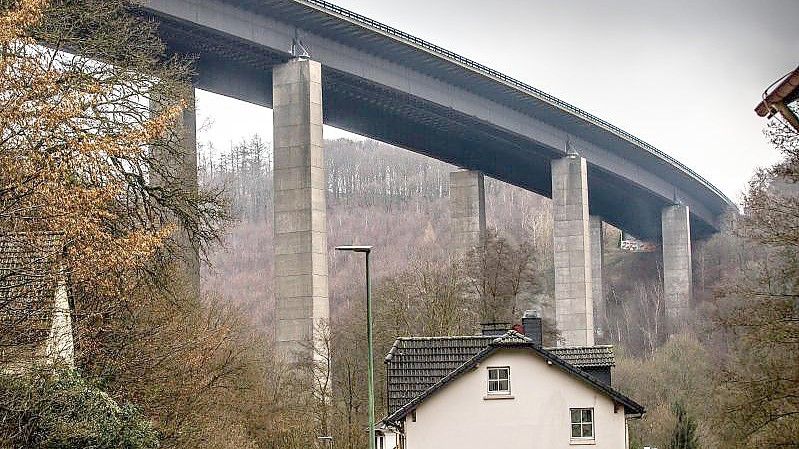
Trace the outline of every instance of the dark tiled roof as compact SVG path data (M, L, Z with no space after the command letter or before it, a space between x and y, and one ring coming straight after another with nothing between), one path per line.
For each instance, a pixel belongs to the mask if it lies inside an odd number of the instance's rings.
M495 337L473 336L461 337L439 337L423 338L413 337L397 339L386 358L387 367L388 411L392 413L411 400L484 349Z
M63 248L59 235L51 233L0 233L0 349L6 357L12 356L13 351L31 349L46 339L49 332L55 290L59 274L59 261Z
M538 355L596 389L601 391L625 407L626 413L641 415L645 411L642 406L579 368L567 362L548 350L538 347L529 339L514 331L510 331L501 337L491 336L420 338L401 338L396 341L386 358L388 366L388 377L389 415L384 422L395 422L403 417L429 396L465 372L500 348L525 348ZM447 367L455 365L465 354L474 349L481 343L485 345L443 376L435 380L436 374L445 371Z
M546 348L546 350L568 363L576 367L582 368L610 367L615 366L615 360L613 346L607 345L597 345L599 346L575 347L562 347Z
M476 355L499 337L478 335L474 336L427 337L402 337L397 339L386 357L387 369L387 380L388 412L392 413L404 405ZM544 348L549 352L568 363L578 368L615 366L612 346L597 346L595 347L578 347ZM511 332L502 337L504 342L524 343L531 341L519 333Z

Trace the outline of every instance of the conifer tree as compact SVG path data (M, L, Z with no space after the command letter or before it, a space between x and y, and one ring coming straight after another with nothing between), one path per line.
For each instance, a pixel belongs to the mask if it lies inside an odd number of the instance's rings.
M693 419L687 411L682 401L677 401L673 407L673 413L675 414L677 421L671 437L670 449L698 449L699 446L696 434L696 425Z

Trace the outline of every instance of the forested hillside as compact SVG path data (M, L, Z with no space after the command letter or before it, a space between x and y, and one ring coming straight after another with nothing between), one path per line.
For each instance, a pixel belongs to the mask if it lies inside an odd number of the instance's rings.
M333 252L332 246L353 243L374 245L374 276L378 279L390 276L407 268L410 262L422 259L444 259L450 256L448 185L450 172L457 169L445 163L373 141L355 141L340 139L326 142L326 158L328 173L328 231L331 308L334 316L353 298L352 289L362 290L361 265L347 255ZM226 246L213 255L213 270L204 272L204 286L247 305L266 328L271 328L274 300L272 288L272 198L271 147L257 135L223 152L205 145L201 148L200 171L202 182L225 188L237 220L225 242ZM502 235L516 242L533 242L544 251L550 243L548 199L493 180L486 180L486 202L488 225Z
M374 275L377 282L402 272L415 264L452 259L450 249L449 173L458 168L439 161L370 140L358 141L339 139L325 142L328 175L328 232L331 310L335 319L362 290L361 264L348 256L331 251L336 244L374 244ZM258 136L253 136L223 151L204 144L200 150L200 174L203 184L224 189L236 220L223 245L212 256L213 268L204 272L204 286L238 304L244 304L267 334L272 329L274 304L272 284L272 172L271 145ZM614 343L624 343L637 354L654 351L663 309L661 302L658 253L633 253L619 250L620 231L606 225L605 239L607 314L597 317L603 332L599 340ZM498 181L486 178L486 205L488 226L495 235L514 243L531 247L535 261L534 292L527 293L528 305L535 303L551 315L552 282L551 219L549 199ZM707 277L703 268L698 279Z

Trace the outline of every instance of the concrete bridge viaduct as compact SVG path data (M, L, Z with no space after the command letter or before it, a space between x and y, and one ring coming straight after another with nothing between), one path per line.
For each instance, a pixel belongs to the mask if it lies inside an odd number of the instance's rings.
M464 169L451 175L453 239L465 248L478 244L485 226L483 174L553 198L556 320L566 345L590 345L594 342L593 299L601 294L602 251L600 238L603 221L645 239L662 241L667 315L674 320L689 306L691 293L691 241L717 231L719 217L733 205L720 191L692 170L628 133L592 115L517 80L393 28L319 0L143 0L141 13L157 20L169 51L197 56L196 87L274 109L275 251L278 343L286 355L308 347L315 323L328 317L326 214L326 182L321 125L327 124L454 164Z

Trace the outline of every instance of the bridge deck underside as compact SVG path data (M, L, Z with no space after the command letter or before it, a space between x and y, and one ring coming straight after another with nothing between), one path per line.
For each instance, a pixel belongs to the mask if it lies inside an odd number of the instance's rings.
M482 171L489 176L545 196L551 196L550 160L563 154L525 137L460 112L350 74L323 67L323 86L324 120L327 124L466 168ZM160 18L160 31L170 52L196 56L197 87L271 108L271 68L289 60L289 54L256 46L230 36ZM610 172L589 164L588 176L591 214L601 216L607 222L644 239L658 239L661 233L660 210L668 201ZM713 226L692 216L693 237L701 237L713 233Z

